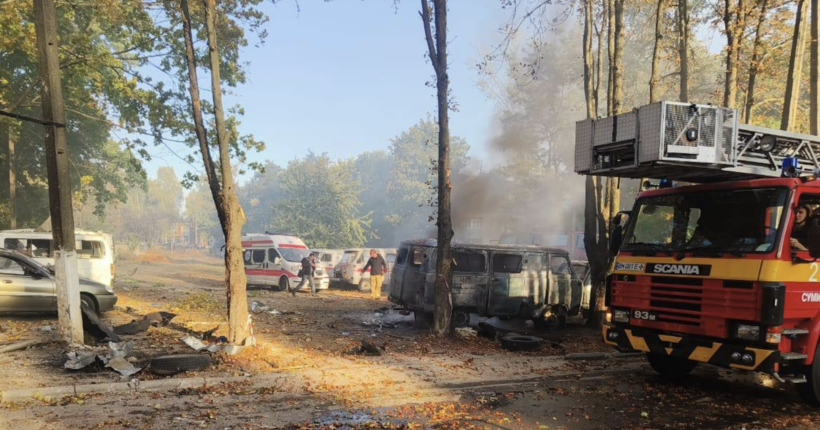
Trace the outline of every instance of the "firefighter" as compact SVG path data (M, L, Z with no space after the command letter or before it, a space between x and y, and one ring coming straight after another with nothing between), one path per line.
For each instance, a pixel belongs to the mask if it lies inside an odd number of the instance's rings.
M805 251L809 250L803 243L807 242L808 236L808 231L810 223L810 219L811 209L806 205L801 205L795 213L795 220L791 234L790 243L793 250Z

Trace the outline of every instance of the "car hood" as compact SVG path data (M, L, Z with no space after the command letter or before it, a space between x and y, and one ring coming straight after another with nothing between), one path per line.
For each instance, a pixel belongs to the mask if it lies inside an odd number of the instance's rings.
M106 285L84 278L80 278L79 281L81 291L97 294L111 294L106 289Z

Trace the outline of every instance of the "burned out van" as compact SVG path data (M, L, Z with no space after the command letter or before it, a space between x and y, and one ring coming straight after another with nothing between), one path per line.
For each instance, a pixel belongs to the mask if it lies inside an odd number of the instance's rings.
M485 317L519 318L531 319L538 324L548 325L585 312L590 300L582 296L587 293L574 273L567 251L559 249L534 246L508 245L475 245L454 243L452 247L454 268L450 281L453 304L453 320L456 326L468 326L471 312ZM433 311L436 255L436 241L431 239L403 241L398 251L389 288L389 300L394 303L414 312L418 321L429 319Z

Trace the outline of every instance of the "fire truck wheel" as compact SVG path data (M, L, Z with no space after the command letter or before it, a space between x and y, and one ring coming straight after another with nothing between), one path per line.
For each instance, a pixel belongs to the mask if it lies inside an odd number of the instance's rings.
M805 374L807 381L806 383L798 384L796 386L800 395L805 402L815 406L820 406L820 348L817 348L814 359L813 364L809 366L805 366Z
M371 289L371 287L369 279L361 279L358 285L358 291L363 292L369 292Z
M660 374L671 379L680 379L688 375L697 366L698 362L676 357L652 353L648 353L647 358L651 367Z
M281 277L280 278L278 286L279 290L280 291L287 291L288 289L289 281L287 277L283 276Z

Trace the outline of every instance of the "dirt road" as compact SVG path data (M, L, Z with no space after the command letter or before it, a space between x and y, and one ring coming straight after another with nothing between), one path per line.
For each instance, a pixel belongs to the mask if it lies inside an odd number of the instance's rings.
M751 376L702 367L684 383L675 384L657 377L639 357L583 361L565 359L569 352L612 352L600 344L598 332L578 327L537 333L548 341L538 352L511 352L501 349L495 341L478 337L439 339L414 326L412 318L390 310L386 300L375 302L356 292L328 290L315 297L305 294L295 296L265 289L250 289L249 303L256 301L276 311L253 314L258 345L235 356L218 355L217 364L204 371L184 373L176 378L206 378L208 386L178 390L121 392L52 398L42 396L1 406L0 428L60 429L65 428L501 428L527 429L588 428L815 428L820 419L819 413L802 405L791 389ZM140 364L160 354L194 352L178 339L190 331L201 332L217 327L216 336L225 332L221 260L194 253L175 257L167 253L150 253L138 259L119 261L116 290L120 298L119 309L105 316L117 324L159 309L179 314L169 327L153 327L144 333L127 337L135 341L134 355ZM89 373L67 373L62 367L64 352L56 342L28 350L0 355L0 366L7 370L0 382L0 390L120 381L119 375L104 369ZM18 338L34 334L47 338L49 332L41 329L55 321L38 317L3 319L0 334ZM372 356L356 353L364 340L380 349L382 355ZM527 324L489 321L500 327L521 331L535 330ZM160 378L144 372L135 376L142 382Z

